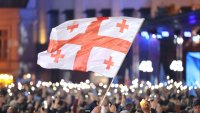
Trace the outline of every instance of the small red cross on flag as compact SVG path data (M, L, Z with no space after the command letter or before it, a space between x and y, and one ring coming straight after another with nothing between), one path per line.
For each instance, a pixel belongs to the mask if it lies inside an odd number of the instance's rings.
M129 25L126 25L126 20L124 19L123 18L122 23L117 23L117 27L121 28L120 29L120 32L123 33L124 31L124 29L128 29Z
M106 69L109 70L110 70L111 66L115 65L114 64L112 61L112 57L109 57L109 60L104 60L104 64L108 65L107 66Z
M131 45L133 41L143 22L143 19L134 18L128 17L101 17L97 18L91 18L83 19L68 21L52 29L48 50L38 54L38 59L37 63L41 66L45 68L54 68L70 70L88 71L92 71L108 77L114 77L117 73Z
M78 24L73 23L73 24L68 26L67 29L68 30L70 31L68 32L73 32L74 30L74 29L78 28Z
M55 57L55 58L54 62L57 63L59 62L57 61L61 58L64 58L64 56L65 55L61 54L61 50L57 50L56 53L57 54L51 54L51 57Z

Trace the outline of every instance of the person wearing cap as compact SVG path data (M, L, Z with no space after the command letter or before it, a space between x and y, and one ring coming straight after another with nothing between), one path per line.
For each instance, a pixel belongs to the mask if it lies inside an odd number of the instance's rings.
M193 109L194 113L200 113L200 99L198 99L194 101L193 105Z

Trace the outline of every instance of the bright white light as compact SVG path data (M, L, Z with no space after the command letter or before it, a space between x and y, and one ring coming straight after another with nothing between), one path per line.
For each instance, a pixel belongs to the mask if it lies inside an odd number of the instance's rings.
M138 79L134 79L132 82L132 84L137 84L138 83Z
M132 92L135 92L135 89L131 89Z
M12 91L9 89L6 91L9 93Z
M156 90L157 89L159 88L159 85L156 85L154 86Z
M175 40L177 38L179 37L176 35L174 35Z
M198 43L200 42L200 35L197 35L192 37L193 42Z
M140 84L140 87L143 87L143 84Z
M23 79L30 79L31 78L31 74L27 73L29 74L25 74L23 77Z
M163 37L169 37L169 32L167 31L162 31L161 33Z
M33 91L35 91L35 87L32 86L31 89Z
M41 84L43 82L39 81L38 80L38 84Z
M116 89L117 88L120 86L117 84L114 85Z
M111 85L111 89L112 88L116 85L112 83Z
M111 92L107 92L107 96L111 96Z
M56 87L60 86L59 85L58 81L57 83L56 81Z
M117 93L119 91L116 89L114 89L114 93Z
M146 83L150 88L151 86L151 85L150 81L147 81Z
M53 87L54 92L56 90L58 89L55 87Z
M164 86L163 83L159 83L159 86L160 88Z
M149 60L145 61L142 61L139 66L139 70L145 72L153 72L152 62Z
M21 83L19 81L18 85L18 89L21 90L22 90L23 87Z
M107 87L107 85L102 85L104 86L102 87L106 89Z
M62 86L64 86L65 82L64 79L61 79L60 84Z
M45 100L43 104L44 104L44 108L47 109L48 108L48 104L46 100Z
M103 85L103 83L98 83L100 84L98 85L102 87Z
M88 83L89 85L90 82L87 78L86 83Z
M69 89L65 87L62 89L67 92L69 92Z
M10 93L9 92L9 96L12 96L14 94Z
M169 78L171 77L167 76L167 80L171 79Z
M169 81L172 83L175 81L172 79Z
M156 34L152 34L152 38L156 38Z
M33 85L33 82L31 80L30 85Z
M173 60L171 64L170 65L170 69L174 71L183 71L182 61L180 60Z
M178 37L177 40L177 44L181 45L183 42L184 41L182 37Z
M142 31L141 34L141 36L146 38L147 39L151 38L149 36L149 35L147 31Z
M190 31L185 31L184 34L185 37L191 37L192 35Z

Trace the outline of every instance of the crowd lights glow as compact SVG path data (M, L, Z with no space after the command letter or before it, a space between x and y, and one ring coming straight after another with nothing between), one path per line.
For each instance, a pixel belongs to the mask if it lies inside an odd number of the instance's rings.
M112 83L111 86L111 88L114 88L115 86L116 85Z
M165 83L161 83L153 85L150 81L143 81L139 82L138 78L133 80L131 85L129 86L128 86L121 84L111 84L111 91L106 95L110 96L113 94L111 93L116 93L120 90L123 95L127 95L131 92L134 93L135 91L141 94L145 92L145 91L149 88L153 89L151 90L163 88L167 88L167 90L170 90L175 88L175 91L178 93L182 93L180 92L189 89L189 90L194 89L198 89L200 85L198 82L195 82L196 86L192 87L184 86L182 81L178 82L177 82L172 79L171 80L169 76L167 76L167 84ZM83 82L81 82L78 84L76 83L66 82L63 80L61 80L59 85L58 81L57 83L44 82L38 81L39 82L35 85L38 87L42 86L51 87L53 91L56 91L61 88L60 87L67 93L73 91L71 92L77 93L79 89L80 90L91 89L96 89L96 87L94 83L91 83L87 81ZM100 83L101 87L97 87L97 92L99 96L101 96L108 86L107 84ZM15 86L13 83L7 86L8 87L7 91L10 96L13 96L11 88ZM20 82L16 84L19 91L26 88ZM35 92L36 88L33 84L33 86L31 86L31 90ZM85 95L86 97L87 99L87 95ZM27 93L30 94L30 92Z
M22 84L19 82L18 85L18 90L22 90L23 88Z
M169 78L171 77L167 76L167 80L171 79Z
M90 82L91 81L87 79L86 82L87 83L89 84Z
M99 83L99 86L102 87L103 85L103 83Z
M32 86L31 89L33 91L35 91L35 87Z
M30 79L31 78L31 74L29 73L24 75L23 74L23 79Z

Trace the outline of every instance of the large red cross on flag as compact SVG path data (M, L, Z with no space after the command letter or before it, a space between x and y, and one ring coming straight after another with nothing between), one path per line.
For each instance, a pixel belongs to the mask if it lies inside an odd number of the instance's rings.
M143 19L134 18L130 17L100 17L96 18L90 18L74 20L68 21L52 29L48 50L38 54L38 59L37 63L44 68L54 68L70 70L88 71L92 71L108 77L112 77L116 75L133 41L143 22Z

